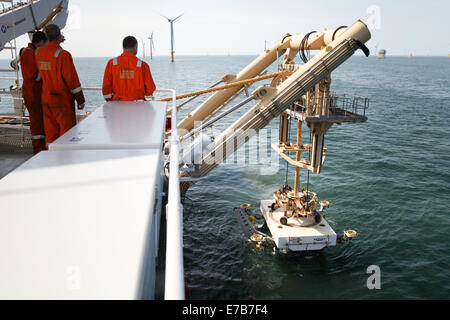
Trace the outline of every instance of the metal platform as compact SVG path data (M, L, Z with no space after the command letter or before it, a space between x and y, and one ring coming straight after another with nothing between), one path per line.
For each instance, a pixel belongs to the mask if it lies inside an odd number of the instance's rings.
M288 249L294 251L316 251L331 246L335 246L337 241L337 235L324 218L319 224L309 227L300 227L295 219L288 219L288 225L283 225L279 222L281 217L284 216L284 211L280 208L274 211L273 212L270 208L273 202L272 200L262 200L260 208L273 239L278 249Z
M27 160L33 156L33 150L31 142L31 138L28 125L15 124L20 120L13 117L8 117L0 115L0 179L18 167Z
M0 148L3 150L16 153L19 152L25 152L29 153L33 151L32 147L30 131L28 126L23 126L19 124L0 124Z
M326 99L319 99L315 103L308 107L301 103L295 103L293 107L286 111L290 116L298 120L309 123L321 122L340 123L352 123L365 122L369 119L366 116L366 111L369 107L370 102L369 98L352 95L344 94L339 95L335 93Z

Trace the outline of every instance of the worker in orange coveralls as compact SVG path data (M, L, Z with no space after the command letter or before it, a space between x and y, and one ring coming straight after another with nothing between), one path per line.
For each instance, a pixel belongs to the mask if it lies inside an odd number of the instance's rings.
M118 57L109 60L105 70L103 82L103 94L106 101L128 101L145 100L145 96L149 96L155 91L156 87L150 71L149 65L136 57L138 44L137 40L132 36L126 36L123 41L123 53Z
M36 56L37 65L43 81L42 98L44 117L44 124L47 143L51 143L66 132L76 124L75 100L77 102L79 110L83 110L85 101L84 95L81 86L73 61L71 54L60 47L60 44L65 40L58 26L54 24L47 25L44 31L48 40L47 44L43 47L38 49Z
M46 145L44 127L42 105L41 99L42 91L42 81L36 64L35 55L35 51L46 44L47 39L44 33L40 31L38 31L33 34L32 41L26 48L22 49L20 56L20 61L22 70L23 84L22 89L24 102L30 116L30 131L34 155L46 149Z

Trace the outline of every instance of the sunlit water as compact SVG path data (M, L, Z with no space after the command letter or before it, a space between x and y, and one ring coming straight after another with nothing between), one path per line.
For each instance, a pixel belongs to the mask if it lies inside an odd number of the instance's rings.
M367 124L347 124L332 127L326 138L327 158L321 175L310 175L311 188L322 198L330 201L327 219L335 229L353 228L359 232L358 238L344 246L334 247L313 256L273 254L268 251L260 251L246 241L233 215L233 207L245 202L251 203L256 211L261 199L270 199L273 192L285 183L286 167L284 161L272 159L270 164L251 161L238 162L231 161L217 168L190 189L185 200L184 211L185 278L193 299L399 299L450 298L450 217L450 169L449 119L450 115L450 58L412 58L389 57L383 61L373 58L353 57L333 73L333 90L370 97L371 101ZM157 57L149 61L157 87L174 88L180 93L203 89L211 85L228 73L237 73L255 57L249 56L198 56L194 57L178 57L173 65L167 57ZM75 63L83 86L101 86L106 58L75 59ZM381 290L367 289L367 267L377 265L381 270ZM88 112L104 103L100 93L86 92ZM218 132L234 121L243 112L236 112L217 125L214 132ZM207 97L201 97L183 110L180 117L192 110ZM272 139L278 139L278 119L270 124ZM10 102L1 101L0 113L11 111ZM257 152L251 140L247 153ZM306 174L302 173L302 183L306 181ZM2 61L0 68L6 67L6 62ZM293 168L289 172L291 185Z

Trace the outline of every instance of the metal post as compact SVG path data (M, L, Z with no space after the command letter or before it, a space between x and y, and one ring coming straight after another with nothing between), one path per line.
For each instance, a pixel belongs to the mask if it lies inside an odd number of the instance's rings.
M297 134L297 147L300 148L302 139L302 121L300 120L296 120L298 121ZM299 189L300 167L296 167L295 174L295 182L294 189L295 193L297 193ZM301 157L301 151L298 150L296 153L296 160L297 162L300 161Z
M185 300L184 277L183 246L183 212L181 200L179 173L179 160L180 142L177 129L177 119L176 96L175 90L164 90L172 93L172 129L170 143L170 169L169 178L168 201L166 213L167 225L166 258L165 283L165 300Z
M171 31L171 62L174 62L174 40L173 25L173 21L170 21Z

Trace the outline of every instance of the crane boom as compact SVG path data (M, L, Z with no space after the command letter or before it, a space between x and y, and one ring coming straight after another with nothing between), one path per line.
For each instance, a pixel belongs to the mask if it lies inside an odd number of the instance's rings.
M53 23L58 25L62 29L66 26L66 22L68 17L68 4L69 0L30 0L28 1L15 4L11 1L1 1L4 2L10 2L11 6L0 12L0 51L4 49L5 44L25 34L35 30L39 30L49 23Z
M221 163L243 145L261 129L267 125L275 118L279 116L309 91L325 79L338 67L354 54L356 50L361 49L367 54L367 49L364 45L371 37L370 32L367 27L362 21L359 20L351 26L342 30L340 34L324 41L326 45L322 48L319 53L306 63L298 67L296 71L277 87L259 87L251 94L259 102L244 114L230 126L214 139L210 152L206 153L201 160L199 170L200 177L204 176ZM209 105L207 101L195 110L192 115L188 115L178 126L181 130L190 131L192 119L196 120L222 103ZM260 71L262 63L265 68L268 62L261 63L257 58L257 63L253 63L247 68L251 72ZM294 51L286 44L283 38L279 45L288 47L284 52L288 58L295 55L299 50ZM180 187L184 193L196 181L194 180L185 180ZM318 154L323 151L322 139L320 144L316 143L312 150L313 153ZM314 172L320 171L320 166L317 162L312 168ZM182 177L192 176L192 172L183 172ZM229 92L221 92L223 96ZM263 56L270 53L265 52ZM275 51L280 49L275 47Z

